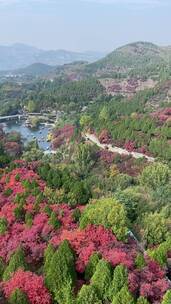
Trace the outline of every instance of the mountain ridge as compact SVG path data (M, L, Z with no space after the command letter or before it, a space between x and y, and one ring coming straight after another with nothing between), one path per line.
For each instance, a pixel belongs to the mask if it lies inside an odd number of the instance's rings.
M123 75L134 74L137 76L143 72L145 76L150 72L156 74L158 69L162 68L162 67L167 69L171 64L171 47L169 46L163 47L165 46L159 46L150 42L137 41L133 43L127 44L116 49L110 53L105 57L93 63L89 63L88 70L94 73L99 73L99 77L107 72L114 73L120 73Z
M104 53L90 51L82 52L76 52L59 49L60 50L43 50L36 47L18 43L12 45L6 46L0 45L0 71L9 70L13 70L20 69L35 63L40 63L55 66L70 63L74 61L78 61L82 60L90 62L93 62L103 57Z

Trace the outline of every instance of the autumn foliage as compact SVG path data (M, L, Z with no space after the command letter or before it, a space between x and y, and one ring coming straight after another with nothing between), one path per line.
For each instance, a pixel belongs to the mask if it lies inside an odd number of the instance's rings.
M80 229L79 224L73 215L76 208L81 215L86 207L80 207L78 204L75 209L62 202L57 204L54 202L47 207L48 200L44 192L46 185L40 178L36 172L37 165L32 164L27 165L23 162L16 162L17 168L3 175L0 181L0 218L6 218L6 228L0 236L0 253L5 269L9 265L12 255L17 249L21 247L24 254L28 269L21 268L17 265L17 270L11 273L8 280L1 282L1 287L5 298L9 299L11 295L17 289L24 293L31 304L49 304L54 302L44 281L44 275L41 270L43 265L45 250L49 244L53 245L52 255L56 251L64 240L68 241L74 254L74 259L76 275L75 292L85 283L88 283L85 274L86 268L93 254L98 252L99 258L104 260L114 270L117 265L124 265L128 272L128 283L129 291L124 287L128 295L139 296L145 297L152 304L157 304L162 300L163 296L170 287L164 270L157 263L152 261L149 257L145 256L145 265L140 269L136 267L135 261L139 251L137 244L130 236L126 242L118 240L111 229L99 224L88 224L85 229ZM86 289L89 294L90 291L95 298L93 286L92 290ZM80 285L79 276L81 276L83 281ZM105 294L107 299L108 294L106 289ZM61 223L57 226L52 223ZM65 294L65 289L60 292ZM83 291L78 295L80 300L81 294ZM59 297L58 291L56 296Z

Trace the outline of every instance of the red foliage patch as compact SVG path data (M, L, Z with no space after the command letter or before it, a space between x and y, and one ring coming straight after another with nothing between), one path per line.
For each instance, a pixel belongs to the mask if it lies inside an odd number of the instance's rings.
M74 126L70 125L65 125L63 128L55 130L53 133L53 140L52 144L54 149L56 149L66 142L69 142L74 134L75 128Z
M159 121L164 122L168 120L170 117L171 119L171 108L164 108L166 109L162 109L152 113L151 116L158 119Z
M45 184L35 172L27 167L26 163L18 162L20 167L3 176L0 181L0 218L6 218L8 223L6 232L0 236L0 256L7 262L14 251L20 246L23 248L27 261L34 269L41 266L44 251L50 241L57 248L62 241L67 239L70 243L75 253L76 259L76 269L78 273L83 273L91 255L96 251L105 259L110 262L113 267L120 264L127 266L129 273L129 289L136 295L140 294L148 298L150 302L154 304L160 303L164 293L169 287L168 281L166 280L165 271L162 270L159 265L147 259L147 266L140 270L136 269L134 263L138 250L136 243L131 238L125 243L118 241L110 229L107 229L102 226L89 225L86 229L80 230L79 225L75 223L72 215L74 210L65 204L54 204L49 207L55 212L61 224L60 228L56 231L49 223L49 217L45 211L46 199L39 203L39 211L34 208L36 196L32 193L28 194L25 199L23 208L23 212L28 212L32 214L33 220L31 227L28 227L23 219L17 220L14 215L14 210L18 204L14 201L16 194L27 193L21 181L26 180L32 182L35 180L38 188L43 192ZM51 299L47 290L44 286L43 278L30 272L25 272L22 270L18 270L9 281L2 284L4 293L7 299L15 288L21 288L27 295L31 304L47 304L51 303ZM10 188L13 192L8 196L3 193ZM79 209L82 213L83 206ZM29 163L29 168L33 166Z
M73 231L63 230L59 236L55 236L51 239L51 243L57 247L63 240L67 239L70 243L77 256L76 263L76 268L78 272L84 272L86 266L88 262L90 257L94 252L98 252L107 260L114 266L115 266L121 263L125 265L130 268L132 268L134 264L134 258L136 255L136 244L134 243L123 244L122 242L117 241L116 237L112 233L111 231L106 229L102 226L95 227L97 226L90 225L84 230L77 229Z
M110 144L111 142L111 136L108 131L109 130L104 129L104 131L103 129L99 135L99 140L101 144Z
M98 156L100 159L101 160L110 165L111 164L112 164L116 156L116 154L112 152L105 150L101 150L98 152Z
M10 280L2 284L4 293L6 298L9 298L12 292L17 288L21 289L27 296L30 304L49 304L51 303L51 299L50 295L48 291L44 285L44 280L42 276L38 276L35 274L31 272L25 272L22 270L18 270L13 276Z

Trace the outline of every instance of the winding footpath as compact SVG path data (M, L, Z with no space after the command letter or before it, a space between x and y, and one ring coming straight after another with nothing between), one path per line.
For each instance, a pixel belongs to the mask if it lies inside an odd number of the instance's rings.
M97 137L93 134L86 133L82 136L87 140L89 140L95 144L99 147L103 149L106 149L111 152L120 154L121 155L130 155L134 158L138 159L141 158L145 158L150 162L154 162L156 158L150 157L142 153L134 152L130 152L125 149L120 148L115 146L114 148L111 144L101 144Z

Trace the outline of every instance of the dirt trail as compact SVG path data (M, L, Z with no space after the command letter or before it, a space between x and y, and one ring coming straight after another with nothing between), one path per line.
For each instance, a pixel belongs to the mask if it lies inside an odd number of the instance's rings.
M114 153L118 153L122 155L130 155L135 158L137 159L141 158L145 158L150 162L154 162L155 160L155 158L147 156L147 155L141 153L135 152L130 152L125 149L124 149L117 147L113 147L112 145L108 144L101 144L96 136L93 134L86 133L87 134L83 135L84 137L84 138L89 140L95 144L99 147L103 149L109 149L107 150Z

